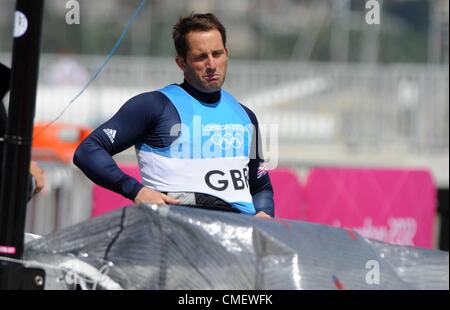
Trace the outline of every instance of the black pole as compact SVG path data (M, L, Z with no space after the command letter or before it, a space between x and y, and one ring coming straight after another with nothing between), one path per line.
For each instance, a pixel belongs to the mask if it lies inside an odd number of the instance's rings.
M24 231L26 215L27 194L30 180L29 173L33 124L39 63L39 55L43 8L43 0L17 0L15 15L13 49L11 77L11 88L8 119L5 137L0 183L0 256L18 259L22 258L24 243Z

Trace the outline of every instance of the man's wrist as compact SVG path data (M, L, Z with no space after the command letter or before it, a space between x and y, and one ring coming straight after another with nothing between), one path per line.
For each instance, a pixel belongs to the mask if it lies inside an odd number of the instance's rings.
M130 199L133 201L134 201L136 197L142 188L144 188L144 185L139 182L136 182L136 185L134 187L133 191L132 191Z

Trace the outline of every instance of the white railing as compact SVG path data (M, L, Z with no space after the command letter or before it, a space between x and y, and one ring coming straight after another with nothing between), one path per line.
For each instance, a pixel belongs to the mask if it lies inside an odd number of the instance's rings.
M279 124L280 141L303 144L307 143L340 145L352 150L379 150L396 148L421 153L448 152L449 130L449 109L448 66L420 65L395 65L375 66L347 64L231 61L225 88L256 112L261 123ZM85 125L96 126L113 115L127 99L141 92L153 90L168 84L181 82L182 76L172 59L162 58L115 57L100 76L74 103L60 120L75 122ZM46 77L52 69L52 64L57 60L56 56L44 55L41 62L41 71L36 112L36 121L51 121L79 91L82 85L68 87L46 83ZM84 56L75 58L91 75L104 60L99 56Z

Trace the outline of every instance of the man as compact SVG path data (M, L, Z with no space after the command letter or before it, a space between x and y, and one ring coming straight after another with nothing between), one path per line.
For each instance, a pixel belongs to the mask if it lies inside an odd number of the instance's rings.
M169 85L159 90L138 95L126 102L111 119L96 129L78 148L74 157L74 163L94 182L139 203L176 204L185 204L238 212L265 218L274 216L273 192L267 171L263 167L259 152L257 120L253 112L238 102L228 93L221 89L226 77L228 58L225 28L213 14L195 14L180 19L174 27L172 35L177 53L176 62L184 75L184 83ZM135 144L143 184L123 173L112 159L113 155L126 149Z
M7 117L6 111L2 101L4 97L9 90L10 72L9 68L0 63L0 173L3 154L3 150L4 136L6 131ZM31 199L31 197L41 191L44 186L44 175L43 171L35 161L30 161L30 183L28 195L28 199Z

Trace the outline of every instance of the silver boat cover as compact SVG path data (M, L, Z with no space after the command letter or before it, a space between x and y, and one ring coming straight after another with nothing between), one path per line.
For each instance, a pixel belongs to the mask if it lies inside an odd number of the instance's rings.
M428 250L414 247L393 245L366 239L353 231L317 224L276 219L266 220L246 215L178 206L139 205L130 206L78 224L26 243L25 261L30 265L40 266L46 270L46 289L153 289L220 289L224 290L247 289L255 290L340 289L449 289L449 256L447 252Z

